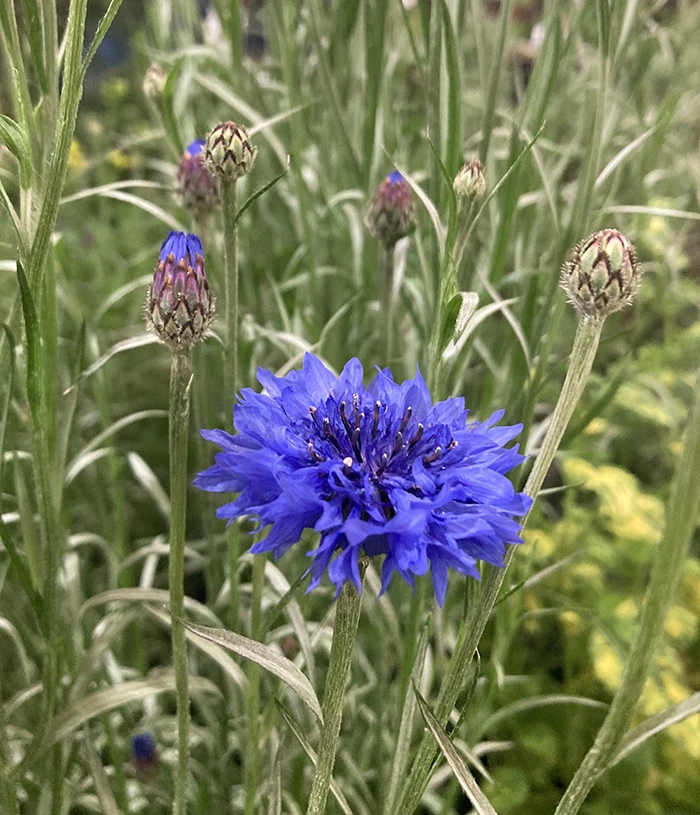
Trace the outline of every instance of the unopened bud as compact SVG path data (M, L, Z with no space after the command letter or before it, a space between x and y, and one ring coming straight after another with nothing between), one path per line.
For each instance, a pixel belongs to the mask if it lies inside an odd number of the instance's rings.
M208 285L201 242L196 235L171 231L162 246L158 264L155 270L153 280L147 291L146 318L148 327L174 351L185 350L203 338L214 317L214 302Z
M212 173L235 180L250 172L254 165L257 154L257 149L252 143L245 127L231 122L225 122L215 127L207 136L205 148L205 158L207 167Z
M391 247L399 240L413 232L416 225L416 212L412 199L410 185L399 171L394 171L381 182L370 203L365 218L365 222L371 234L386 246Z
M178 196L184 208L191 212L196 217L200 217L207 215L219 204L219 183L218 178L212 175L206 166L204 156L205 140L198 140L191 143L186 149L178 169L177 178L177 188Z
M583 315L601 319L633 302L638 290L642 271L636 261L634 246L623 234L614 229L605 229L595 233L575 247L570 259L564 265L562 272L562 285L573 305Z
M149 99L156 101L160 99L164 91L167 77L165 72L158 63L152 63L147 70L143 82L143 91L145 96Z
M472 202L482 197L486 188L486 182L483 164L479 159L474 159L463 166L456 176L453 184L453 188L458 197L466 200Z

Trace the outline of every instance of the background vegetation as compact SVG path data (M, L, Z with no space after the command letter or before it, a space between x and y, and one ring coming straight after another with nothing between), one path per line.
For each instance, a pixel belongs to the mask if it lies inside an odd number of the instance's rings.
M563 380L577 317L558 288L558 270L573 244L595 229L616 226L634 242L646 276L636 306L608 319L593 374L508 577L513 592L497 606L483 645L468 712L454 734L499 815L552 812L603 719L634 635L700 358L700 161L700 6L688 0L513 1L281 0L266 3L217 1L201 10L189 0L125 1L87 71L63 189L53 171L58 99L32 44L31 2L16 3L19 50L31 106L31 178L10 144L0 147L0 307L7 326L0 393L2 539L0 551L0 811L15 814L48 812L50 777L60 770L67 813L165 813L171 809L175 732L167 595L167 351L143 333L143 296L168 228L195 230L202 237L212 289L223 294L223 242L218 211L195 224L173 193L183 147L227 118L246 124L260 151L254 171L240 183L243 198L284 173L241 217L241 381L252 386L257 365L284 373L311 349L338 370L354 354L368 367L389 364L398 379L425 365L440 273L439 232L452 213L451 179L464 159L482 158L492 196L475 224L460 272L459 289L479 293L479 310L455 352L446 390L464 396L475 418L505 406L507 422L523 422L525 449L535 452ZM303 812L313 766L299 741L318 742L313 718L285 685L216 647L194 642L190 654L193 708L191 812L274 812L278 784L284 813ZM410 623L411 590L398 582L378 601L376 569L370 569L335 778L351 813L384 812L408 768L392 763L403 707L401 674ZM47 570L41 489L37 487L26 366L32 359L19 317L16 262L42 229L49 229L45 273L31 278L43 344L42 378L53 499L64 545L59 583L61 684L56 719L46 723L42 699L47 646L6 541L10 535L37 592ZM582 810L586 815L700 813L700 719L694 715L643 744L604 775ZM251 557L242 557L237 631L274 645L305 670L320 696L332 631L331 587L278 602L303 573L310 536L279 563L266 564L261 613L253 614ZM396 357L379 358L378 247L362 223L367 201L382 178L397 167L421 187L418 230L397 249ZM639 722L700 692L700 543L697 534L665 632L667 637L638 709ZM210 497L191 492L189 508L186 588L192 620L221 627L230 620L226 543ZM197 441L196 427L229 426L234 393L223 393L219 327L196 352L190 473L209 465L212 450ZM464 605L466 579L453 576L444 610L434 609L425 622L422 692L433 701ZM467 813L471 807L448 767L440 765L422 802L423 813ZM131 737L152 731L160 759L153 773L138 772L130 758ZM15 55L8 46L0 56L2 112L21 122L12 78ZM162 97L145 98L142 79L153 61L169 75ZM116 4L89 2L86 49L102 15ZM57 183L61 198L55 228L42 207ZM3 34L8 42L13 3L3 0ZM67 3L57 3L59 39L66 30ZM411 736L414 748L423 728L416 716Z

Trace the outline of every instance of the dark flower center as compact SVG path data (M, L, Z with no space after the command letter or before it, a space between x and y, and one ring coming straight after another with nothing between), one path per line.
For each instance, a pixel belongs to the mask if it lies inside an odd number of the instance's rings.
M426 466L438 461L446 450L452 450L458 444L447 431L447 441L437 442L437 428L430 424L427 430L423 423L413 421L413 408L409 405L402 416L397 416L377 399L372 407L361 408L358 394L354 394L350 403L345 400L340 402L335 411L335 400L330 400L325 404L327 415L321 419L320 415L323 411L313 406L309 407L314 435L308 439L309 456L315 463L325 462L329 457L342 459L346 476L358 475L362 472L368 473L373 480L378 481L385 471L390 468L406 473L418 457ZM446 425L438 429L446 431Z

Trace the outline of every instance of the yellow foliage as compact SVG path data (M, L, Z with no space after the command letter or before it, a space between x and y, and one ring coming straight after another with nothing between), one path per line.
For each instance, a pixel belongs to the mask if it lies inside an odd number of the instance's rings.
M602 517L610 531L617 537L622 539L657 543L660 539L663 526L663 505L659 499L639 491L638 483L635 477L621 468L606 466L596 467L580 458L569 458L564 461L563 465L566 478L569 483L585 482L586 488L595 492L600 501L600 509Z
M615 609L615 614L622 619L628 620L636 618L639 612L639 606L632 598L628 598L620 603Z
M84 171L88 164L80 144L75 140L73 140L70 146L67 167L68 171L78 173Z
M579 632L582 627L582 622L580 614L577 612L569 610L564 610L559 615L562 623L569 633L573 634Z
M134 160L129 156L123 152L115 149L110 151L107 157L109 162L115 169L122 170L127 170L132 168L135 164Z
M548 558L555 551L555 543L552 537L541 529L529 529L527 528L523 530L522 536L529 556L541 560Z
M682 682L683 668L674 651L667 647L656 659L656 678L647 680L639 702L637 719L641 720L686 700L692 693ZM623 668L622 660L605 635L598 630L591 635L590 645L595 673L598 678L610 692L615 692L620 684ZM690 717L682 722L674 725L666 732L675 739L695 758L700 758L700 720L696 717Z

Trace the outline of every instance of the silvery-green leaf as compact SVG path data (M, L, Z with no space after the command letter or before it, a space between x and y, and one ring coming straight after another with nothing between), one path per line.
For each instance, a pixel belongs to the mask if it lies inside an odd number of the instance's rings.
M214 628L192 624L183 620L183 624L187 630L240 655L254 662L280 679L294 691L309 708L320 723L322 719L321 707L315 691L308 678L290 661L269 646L222 628Z

